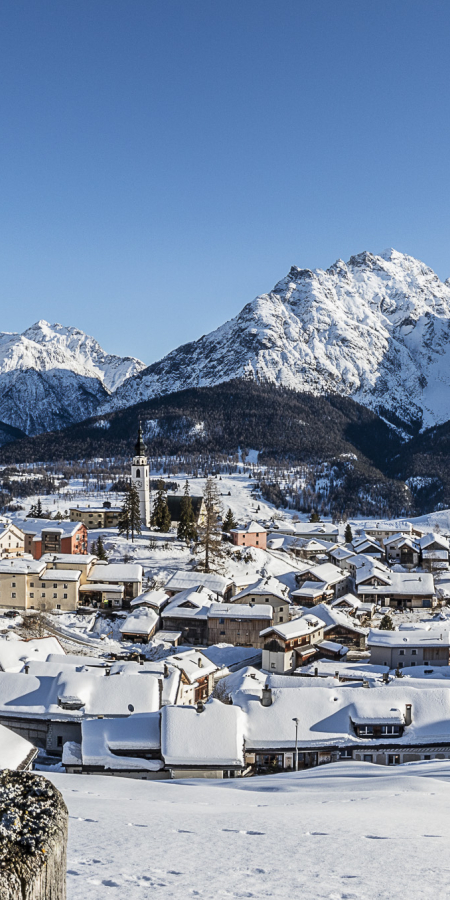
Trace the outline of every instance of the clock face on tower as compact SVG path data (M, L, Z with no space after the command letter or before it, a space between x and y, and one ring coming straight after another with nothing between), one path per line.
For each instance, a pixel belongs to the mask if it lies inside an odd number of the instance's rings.
M141 486L141 480L139 479L135 479L135 484L137 488L140 488Z

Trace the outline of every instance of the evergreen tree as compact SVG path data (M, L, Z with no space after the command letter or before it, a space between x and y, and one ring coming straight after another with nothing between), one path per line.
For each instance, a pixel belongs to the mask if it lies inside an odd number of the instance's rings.
M160 479L157 486L157 491L151 521L152 526L159 529L162 532L167 532L170 530L171 520L170 513L168 507L164 482Z
M222 531L229 533L231 529L235 528L237 527L237 523L234 518L231 508L228 508L228 511L223 522L222 527Z
M45 514L42 507L42 503L40 498L39 497L36 506L36 518L44 518Z
M103 541L101 536L99 536L97 541L96 544L96 552L95 554L99 560L107 560L107 556Z
M206 483L203 497L205 510L204 515L199 528L199 539L204 555L204 561L203 566L205 572L210 572L213 565L217 568L224 553L222 542L222 533L219 519L221 511L220 498L218 488L216 483L212 477L208 477Z
M320 517L318 513L314 510L312 510L310 515L309 522L312 523L316 523L320 522Z
M345 542L350 544L353 540L353 536L351 527L349 523L347 523L345 531Z
M189 485L186 479L184 492L180 506L180 517L178 525L177 534L179 539L188 541L197 539L197 530L195 522L195 516L192 504L192 500L189 493Z
M390 615L389 614L385 614L382 619L380 623L379 628L382 630L387 630L392 631L394 630L394 626L393 621Z
M128 541L130 533L133 543L135 534L141 534L140 504L138 492L134 484L128 484L123 505L119 517L118 526L119 534L126 534ZM102 545L104 543L99 539Z

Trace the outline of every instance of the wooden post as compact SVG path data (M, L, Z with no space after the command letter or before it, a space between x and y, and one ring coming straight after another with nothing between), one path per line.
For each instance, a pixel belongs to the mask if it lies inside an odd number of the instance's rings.
M0 900L66 900L66 859L68 824L68 812L61 794L48 780L34 773L4 770L0 775Z

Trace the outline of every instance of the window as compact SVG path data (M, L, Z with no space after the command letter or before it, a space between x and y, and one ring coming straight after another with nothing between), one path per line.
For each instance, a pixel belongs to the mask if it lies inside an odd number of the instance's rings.
M44 582L42 582L41 586L44 590L46 587L46 583Z
M219 624L224 624L224 620L225 622L224 618L220 618L219 620Z
M41 597L44 598L45 598L45 592L41 592Z
M55 591L53 594L53 599L56 599L57 598L57 594Z
M225 635L225 631L221 631L220 634L221 635Z
M412 649L411 653L413 654L411 655L417 655L417 651L416 649Z
M404 649L400 649L399 651L399 655L405 655L405 653Z
M394 735L398 736L400 733L400 729L399 725L383 725L381 728L381 734L384 735Z
M351 749L341 749L340 752L340 758L343 759L351 759L352 757L352 753Z
M11 596L14 600L16 598L16 594L17 593L13 592L12 591Z
M64 593L63 598L63 599L67 599L68 597L67 593Z
M34 593L32 592L30 592L30 599L34 599Z
M16 586L16 582L12 582L11 585L14 589Z
M359 735L373 736L373 726L371 725L360 725L359 728Z
M135 476L138 480L140 477L140 469L138 469L140 468L136 469L136 476Z
M57 745L58 747L62 747L63 745L63 739L61 735L58 735L57 738Z
M59 609L61 609L61 605L59 605L57 604L56 608Z
M54 590L55 589L58 587L57 583L54 583L53 586Z
M68 586L67 583L64 583L63 588L66 590Z
M30 582L30 587L34 588L34 582Z
M363 756L363 760L366 762L372 763L373 759L373 758L372 754L364 754Z

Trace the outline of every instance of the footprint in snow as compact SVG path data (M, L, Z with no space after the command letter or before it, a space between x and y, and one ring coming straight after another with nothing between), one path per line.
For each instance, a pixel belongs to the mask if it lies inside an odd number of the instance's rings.
M382 840L387 840L391 838L385 836L369 835L364 835L363 837L367 839Z

